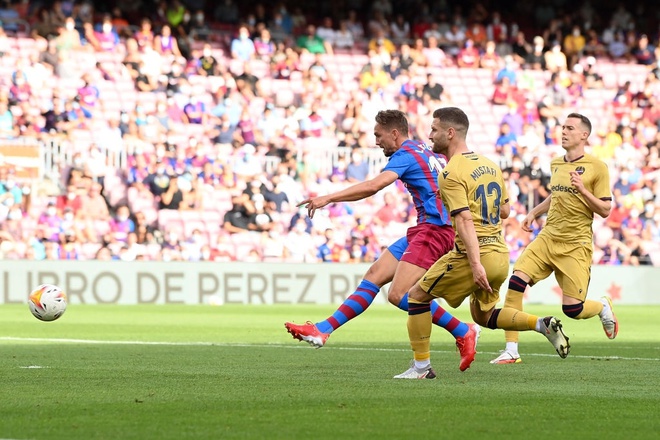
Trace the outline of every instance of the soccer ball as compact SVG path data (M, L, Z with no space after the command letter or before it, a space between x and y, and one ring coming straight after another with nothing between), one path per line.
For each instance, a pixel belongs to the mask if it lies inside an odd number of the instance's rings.
M54 321L63 315L67 307L67 296L59 287L51 284L42 284L30 293L28 303L31 313L38 319L42 321Z

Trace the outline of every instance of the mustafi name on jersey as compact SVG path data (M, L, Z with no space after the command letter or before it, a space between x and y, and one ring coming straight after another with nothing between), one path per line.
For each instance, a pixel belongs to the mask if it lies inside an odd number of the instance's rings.
M493 175L493 176L497 175L497 173L496 169L491 167L485 166L479 166L474 169L470 175L473 180L475 181L479 178L484 175Z

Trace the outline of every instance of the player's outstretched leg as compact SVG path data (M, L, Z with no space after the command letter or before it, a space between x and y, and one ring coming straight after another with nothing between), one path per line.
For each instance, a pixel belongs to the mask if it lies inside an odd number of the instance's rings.
M563 327L560 321L552 316L540 318L536 328L547 338L554 347L561 358L565 358L568 356L570 349L569 339L563 332Z
M616 317L613 312L613 308L611 299L607 296L602 296L601 301L603 304L603 309L600 314L600 317L603 328L606 335L609 339L613 339L617 337L619 326L618 321Z
M562 325L558 319L553 316L549 316L542 318L511 308L505 307L505 308L493 310L488 320L487 327L493 329L515 330L519 331L534 330L544 335L553 346L561 358L566 358L570 350L569 338L564 334Z
M518 353L514 353L510 350L507 349L500 351L500 355L494 359L489 362L492 364L510 364L521 363L522 361Z
M505 330L505 349L501 351L499 356L489 362L492 364L514 364L522 362L518 349L519 331ZM528 286L526 281L514 272L509 280L508 289L505 298L504 306L518 310L523 310L523 299L524 293Z
M477 352L476 349L478 341L481 331L481 327L475 323L468 325L469 329L465 336L461 337L456 337L456 345L461 356L459 367L460 371L464 371L468 369L475 358Z
M307 321L306 323L301 325L290 322L285 322L285 327L290 334L297 340L308 342L312 346L316 348L320 348L324 346L330 334L320 332L314 323Z
M430 308L430 303L416 300L411 298L409 301L409 309L407 326L411 347L413 351L413 360L409 369L398 375L394 376L395 379L432 379L437 376L431 366L430 357L430 339L432 327Z
M476 324L463 322L458 319L441 306L437 300L430 302L430 310L433 324L438 326L446 330L452 334L456 340L456 345L459 351L461 358L459 365L460 371L464 371L469 368L471 364L475 359L477 342L480 336L481 328ZM405 294L398 306L399 308L406 311L408 310L408 294Z
M393 378L398 379L432 379L436 378L436 374L433 368L429 365L428 367L417 369L413 361L411 364L409 369L402 373L393 377Z
M379 286L365 279L363 279L354 293L349 296L332 315L325 320L314 324L308 321L306 324L300 325L289 322L285 322L285 328L295 339L307 342L312 346L316 348L320 348L324 346L332 332L350 320L361 314L365 310L369 307L380 290Z

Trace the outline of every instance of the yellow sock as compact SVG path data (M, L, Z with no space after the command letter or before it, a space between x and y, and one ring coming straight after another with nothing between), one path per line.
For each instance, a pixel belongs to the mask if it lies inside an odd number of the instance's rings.
M504 307L522 311L523 309L523 293L512 289L508 289L505 298ZM509 330L505 330L505 342L509 342L518 343L519 339L519 335L518 331Z
M497 327L506 330L519 330L517 331L535 330L538 319L538 316L533 315L511 308L506 307L501 309L497 321Z
M414 360L419 361L430 360L430 338L432 327L432 319L430 311L416 314L409 314L407 325L411 347L414 353ZM412 299L408 300L409 307L415 307L415 305L423 305L425 304Z
M583 304L583 309L578 316L574 319L587 319L600 314L603 308L603 303L599 301L590 300L586 300Z

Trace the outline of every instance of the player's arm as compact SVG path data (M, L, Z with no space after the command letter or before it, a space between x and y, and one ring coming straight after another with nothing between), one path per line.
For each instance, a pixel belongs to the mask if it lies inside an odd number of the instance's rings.
M500 219L507 219L510 215L510 211L511 211L510 207L509 190L508 192L507 184L500 175L500 180L501 196L499 202L498 201Z
M500 205L500 218L503 219L507 219L510 215L510 205L508 201Z
M576 171L571 171L570 174L571 183L583 197L585 202L591 211L599 215L604 218L608 217L611 210L612 203L611 202L611 197L604 198L602 199L597 197L588 190L585 187L581 177Z
M469 263L472 270L475 283L482 289L492 293L492 290L489 284L487 275L484 268L481 263L480 258L480 250L476 232L473 221L471 212L467 209L455 214L452 220L459 236L463 242Z
M551 201L551 194L545 200L531 210L523 220L521 227L524 231L528 232L532 232L531 226L534 220L544 214L548 212L550 207Z
M307 199L301 202L298 206L304 205L308 210L309 217L312 218L315 211L331 203L355 201L363 199L372 195L389 185L398 179L398 174L392 171L384 171L372 179L356 184L337 192L328 195Z

